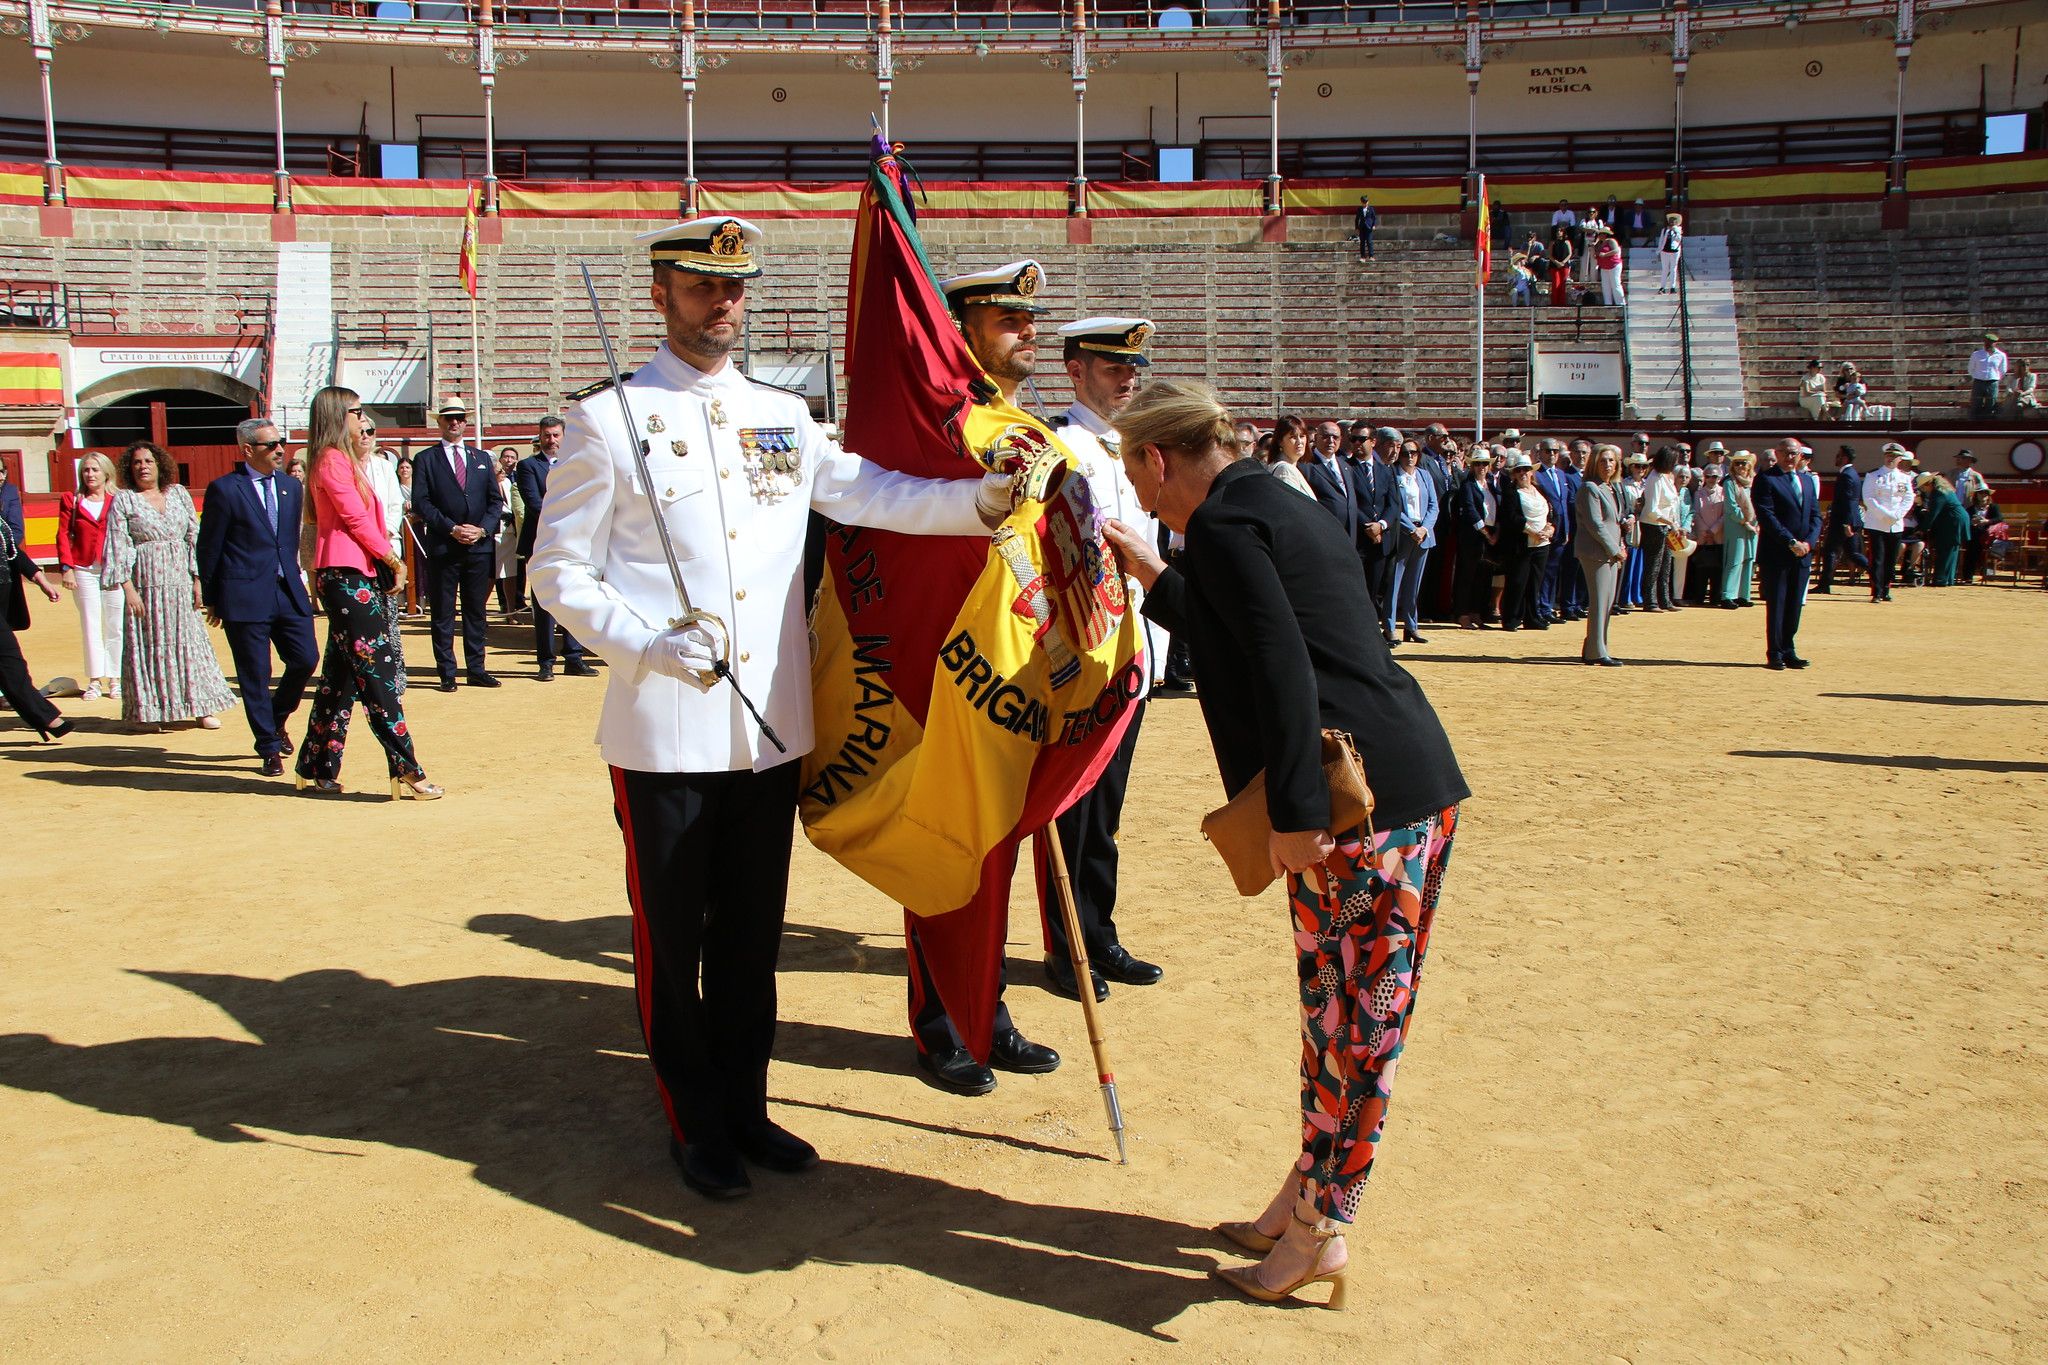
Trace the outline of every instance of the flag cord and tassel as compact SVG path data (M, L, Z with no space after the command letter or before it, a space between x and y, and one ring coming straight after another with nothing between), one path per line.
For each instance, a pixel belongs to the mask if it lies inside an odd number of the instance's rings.
M1093 977L1073 895L1064 853L1056 825L1048 822L1040 835L1046 842L1061 917L1069 947L1074 976L1111 1131L1117 1146L1119 1165L1128 1165L1124 1120L1093 988Z

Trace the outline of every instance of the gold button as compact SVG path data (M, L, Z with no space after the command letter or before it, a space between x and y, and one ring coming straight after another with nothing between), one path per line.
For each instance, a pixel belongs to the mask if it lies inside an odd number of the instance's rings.
M664 490L664 496L673 498L675 495L674 489L671 487Z
M722 467L719 471L719 477L725 478L729 477L730 470Z
M736 529L729 531L729 539L737 540L738 536L738 532Z
M750 661L750 653L746 651L743 651L740 656L741 662L745 663Z
M738 589L735 594L735 600L742 601L746 599L746 593L744 589Z

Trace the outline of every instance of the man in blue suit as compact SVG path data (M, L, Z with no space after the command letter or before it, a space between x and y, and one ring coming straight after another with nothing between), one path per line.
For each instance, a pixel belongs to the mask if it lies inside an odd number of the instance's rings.
M487 606L495 577L495 540L505 511L495 468L486 451L465 441L468 422L466 405L458 398L443 401L437 415L443 439L423 449L415 459L413 511L423 525L422 541L427 557L425 575L432 621L433 647L441 692L456 690L454 636L458 595L463 626L466 679L471 687L496 687L501 684L485 667Z
M319 660L311 609L298 558L305 493L299 481L281 472L283 443L275 426L263 418L241 421L236 434L245 461L240 469L212 480L206 487L196 550L201 597L210 622L222 626L229 640L248 724L266 776L283 776L283 758L294 751L285 729ZM273 692L271 685L271 652L274 647L284 667Z
M1359 457L1352 467L1359 494L1361 520L1359 545L1373 608L1379 619L1386 642L1391 645L1397 642L1387 621L1393 601L1394 572L1401 541L1397 529L1397 499L1395 463L1404 439L1400 430L1381 425L1370 432L1370 445L1361 445Z
M1836 458L1837 464L1825 541L1821 556L1819 582L1813 591L1830 594L1837 563L1843 556L1869 575L1871 565L1861 549L1864 531L1862 499L1862 476L1855 466L1855 452L1851 446L1841 445Z
M514 484L525 511L517 542L517 555L522 568L531 557L544 504L549 475L557 460L564 433L564 422L553 415L543 417L538 425L533 453L515 467ZM555 618L536 600L530 599L539 682L553 681L556 656L554 644ZM572 676L595 676L595 670L586 662L583 648L570 632L563 630L565 672Z
M1342 454L1343 430L1338 422L1326 421L1318 426L1311 440L1310 453L1297 465L1319 502L1344 526L1346 536L1357 548L1361 540L1363 518L1355 468Z
M1756 554L1766 610L1767 666L1774 670L1806 668L1809 662L1796 653L1796 637L1814 553L1820 539L1822 519L1818 478L1803 467L1812 450L1789 438L1776 446L1778 465L1758 477L1751 492L1759 528Z
M1535 482L1549 506L1554 534L1542 571L1538 589L1538 612L1544 620L1554 622L1562 620L1563 584L1566 563L1572 556L1573 486L1563 467L1562 442L1548 437L1539 444Z

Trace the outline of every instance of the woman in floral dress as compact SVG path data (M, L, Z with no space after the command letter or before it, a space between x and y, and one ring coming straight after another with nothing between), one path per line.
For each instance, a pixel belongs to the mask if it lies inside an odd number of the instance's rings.
M205 729L219 729L215 714L234 705L202 616L196 565L197 511L187 490L176 482L177 469L166 451L150 441L137 441L124 451L116 471L121 484L107 528L106 563L101 584L122 590L128 616L121 650L122 719L144 731L193 721Z
M385 751L393 798L437 799L443 789L427 781L418 762L396 685L395 625L385 601L404 565L389 535L381 508L360 465L362 409L354 391L330 386L319 391L312 401L308 439L308 487L315 520L315 588L329 622L329 635L305 742L299 747L296 768L299 789L330 795L342 792L339 777L349 724L356 701L361 701L371 731Z

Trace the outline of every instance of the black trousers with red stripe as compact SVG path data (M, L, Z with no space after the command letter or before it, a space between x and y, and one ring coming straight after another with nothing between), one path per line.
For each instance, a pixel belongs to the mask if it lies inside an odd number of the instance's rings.
M627 890L632 909L635 985L641 1024L664 1107L679 1140L710 1145L728 1143L735 1131L766 1120L766 1077L776 1029L776 969L784 921L799 765L793 761L763 772L654 773L612 768L616 813L625 838Z
M1117 836L1146 703L1140 700L1117 749L1092 788L1055 820L1074 896L1084 943L1093 963L1120 941L1114 922L1119 860ZM1033 842L1042 925L1049 954L1065 962L1071 955L1053 881L1049 854L1041 834Z

